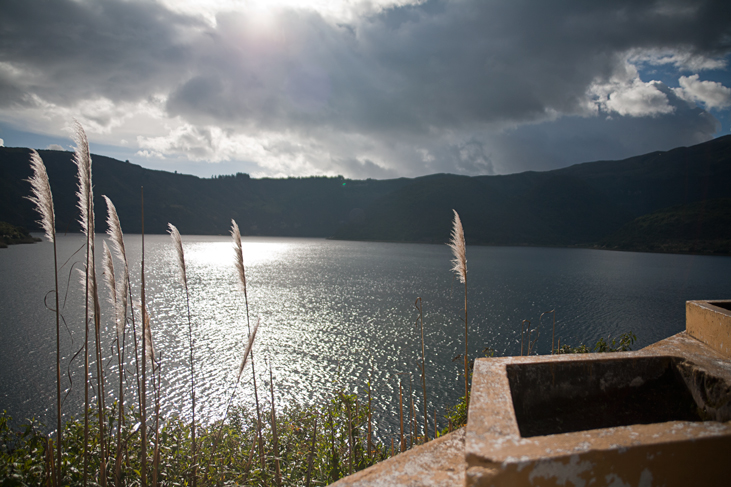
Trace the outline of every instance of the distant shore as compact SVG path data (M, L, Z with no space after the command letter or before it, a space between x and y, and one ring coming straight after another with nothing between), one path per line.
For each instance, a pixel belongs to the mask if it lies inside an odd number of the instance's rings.
M0 222L0 248L7 248L8 245L33 243L41 241L41 239L33 236L24 228L15 226L5 222Z

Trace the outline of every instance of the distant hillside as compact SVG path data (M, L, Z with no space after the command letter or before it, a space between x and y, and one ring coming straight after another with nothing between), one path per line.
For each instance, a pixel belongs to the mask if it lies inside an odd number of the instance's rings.
M380 199L367 209L362 219L340 228L335 237L345 239L445 242L449 237L451 208L460 212L468 242L480 244L521 245L587 245L607 237L638 216L666 207L731 196L731 136L725 136L696 146L652 153L620 161L605 161L586 163L548 172L529 172L504 176L463 177L448 175L436 175L416 179Z
M627 224L609 237L602 240L600 244L603 248L621 250L632 250L654 252L719 254L731 255L731 198L720 198L666 208L640 217Z
M147 169L140 166L97 155L92 155L96 218L98 231L105 231L106 207L101 195L109 196L117 208L124 232L140 233L140 187L145 186L145 230L149 233L166 233L168 222L173 222L183 234L228 234L232 217L236 220L245 235L327 237L379 197L407 183L407 179L353 181L340 178L251 179L245 174L210 179ZM30 203L22 197L29 193L29 184L25 181L30 175L29 150L21 148L0 148L0 219L37 231L36 215ZM78 232L76 201L76 168L72 161L72 153L59 151L38 151L46 165L53 193L58 232Z
M152 170L94 154L93 163L98 230L104 231L105 206L100 195L107 194L116 204L125 233L140 232L140 185L145 187L145 230L150 233L164 233L168 222L175 223L183 234L228 234L231 217L236 219L245 235L331 237L339 239L445 243L449 237L453 207L461 214L468 244L571 246L597 246L631 249L640 240L637 233L611 239L638 217L666 208L731 197L731 135L694 146L647 154L620 161L603 161L580 164L554 171L473 177L439 174L412 179L376 180L351 180L340 178L253 179L244 174L210 179ZM0 219L36 231L35 214L29 202L23 198L30 190L25 180L30 176L29 149L0 148ZM54 194L59 232L78 231L75 191L75 169L69 152L39 151L46 164Z

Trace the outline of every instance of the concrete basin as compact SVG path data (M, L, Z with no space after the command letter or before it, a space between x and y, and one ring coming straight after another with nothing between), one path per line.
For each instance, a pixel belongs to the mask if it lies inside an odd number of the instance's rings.
M468 423L465 436L466 485L542 486L727 485L731 480L731 371L728 362L685 333L661 342L662 346L637 352L480 359L476 361Z

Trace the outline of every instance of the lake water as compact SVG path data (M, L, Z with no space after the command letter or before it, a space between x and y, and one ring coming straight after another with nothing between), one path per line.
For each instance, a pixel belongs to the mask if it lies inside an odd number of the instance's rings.
M418 296L423 300L429 411L441 414L463 394L462 360L452 361L464 349L464 288L450 273L450 250L443 245L373 243L281 238L243 238L251 320L262 319L254 350L260 387L268 387L269 365L274 370L274 386L279 408L294 401L305 404L321 403L336 389L366 395L366 381L371 381L379 435L384 438L398 428L398 380L408 387L413 382L417 411L422 409L418 363L421 349L414 302ZM470 356L480 355L487 346L504 355L520 354L520 321L530 319L535 326L541 312L556 309L556 337L569 344L595 343L598 338L630 331L637 335L636 349L684 330L686 300L728 298L731 294L731 257L650 254L574 249L510 247L467 247ZM0 249L0 407L16 418L36 417L48 424L55 423L55 317L44 305L44 298L53 287L52 245L45 242ZM194 331L200 417L208 421L221 417L235 379L247 334L245 304L233 264L232 242L229 237L184 237ZM162 352L163 411L189 417L188 341L184 291L178 281L175 255L169 236L145 237L147 296L156 351ZM83 359L69 360L83 342L83 296L75 268L81 267L83 236L59 236L59 263L67 262L60 273L66 326L62 334L64 389L71 390L63 408L65 416L81 413ZM105 367L109 381L115 381L116 356L112 357L112 319L102 280ZM140 235L125 237L133 275L133 291L139 300ZM246 371L234 402L246 405L254 403L250 369ZM543 318L537 353L550 352L551 317ZM101 263L101 235L97 236L97 262Z

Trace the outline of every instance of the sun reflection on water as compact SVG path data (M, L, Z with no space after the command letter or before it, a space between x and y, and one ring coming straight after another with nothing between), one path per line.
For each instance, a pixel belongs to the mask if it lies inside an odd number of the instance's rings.
M376 432L382 438L398 430L398 376L407 390L413 386L416 410L422 411L418 365L421 350L413 303L417 296L423 298L429 411L444 415L446 406L455 403L463 387L460 364L450 360L463 349L463 297L450 272L450 255L447 246L351 242L305 239L244 237L242 244L246 269L249 318L262 321L254 348L258 387L268 388L268 366L273 370L277 407L292 403L321 404L337 391L357 393L364 399L368 381L372 385ZM564 343L594 343L598 337L631 330L639 337L638 348L683 329L685 299L731 295L731 259L605 252L576 249L469 247L470 346L473 356L488 345L502 355L519 353L521 319L537 319L542 310L557 309L556 333ZM199 407L196 416L207 422L221 417L232 392L248 333L246 300L233 263L233 247L230 237L183 237L189 289ZM37 415L42 421L51 410L39 397L55 398L52 368L56 340L43 301L46 289L36 283L53 281L52 262L47 262L47 245L42 243L8 250L13 258L0 259L0 269L6 277L0 284L0 329L6 343L26 345L0 349L0 407L21 418ZM146 236L146 293L155 347L162 355L162 410L169 415L190 416L188 319L184 291L179 281L175 252L168 236ZM63 362L67 365L83 340L83 297L76 281L72 280L64 315L74 339L63 335ZM69 367L76 382L64 407L68 415L79 411L83 402L83 388L78 387L84 360L75 360ZM126 237L135 300L139 300L139 237ZM251 368L247 367L233 403L253 407ZM60 255L65 259L79 248L79 237L59 238ZM105 300L102 315L109 345L113 339L112 313ZM538 351L545 353L550 343L550 333L542 333ZM115 381L117 359L108 361L108 381ZM127 371L134 372L131 350L127 351ZM135 400L132 386L127 399Z

